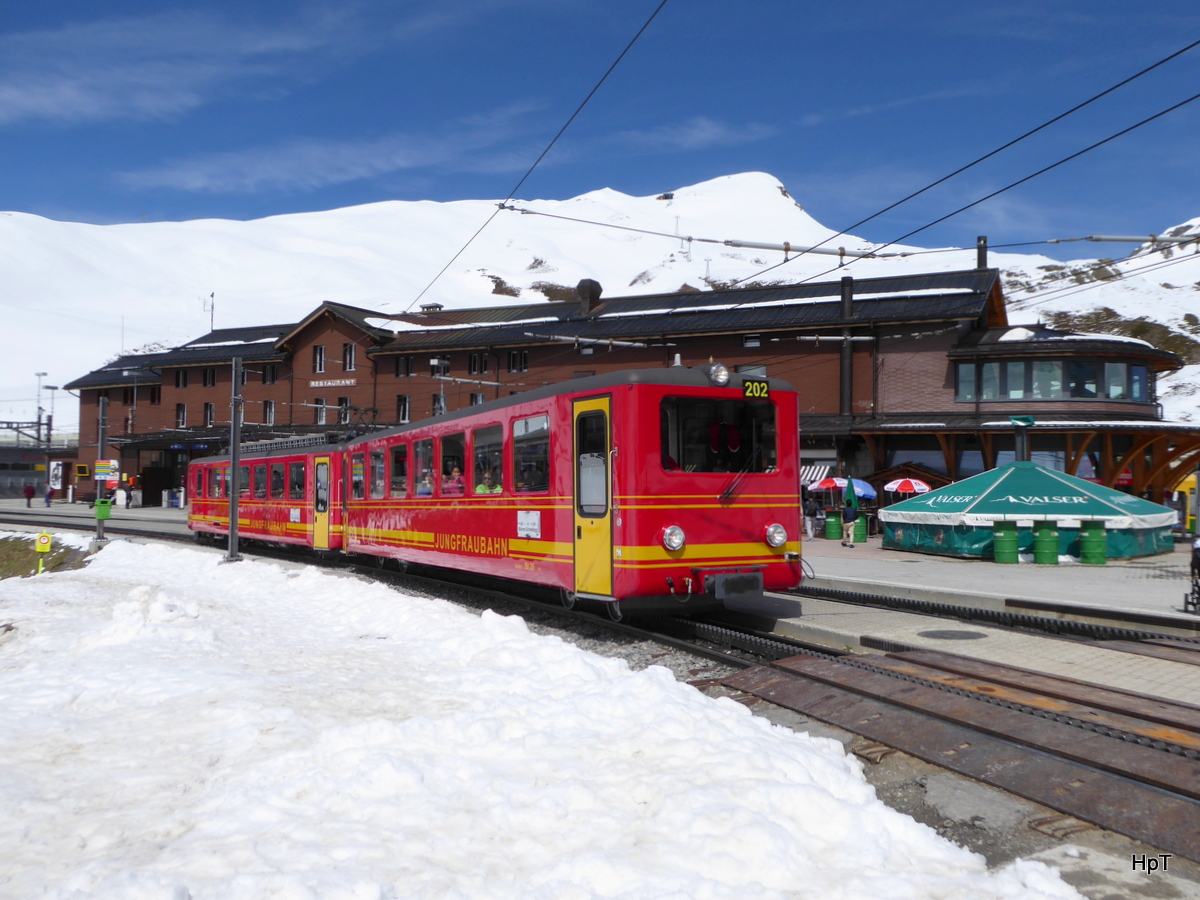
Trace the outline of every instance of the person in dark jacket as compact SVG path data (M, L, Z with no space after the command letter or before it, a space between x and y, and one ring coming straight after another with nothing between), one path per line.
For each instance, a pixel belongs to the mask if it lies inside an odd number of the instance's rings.
M843 507L842 513L843 529L843 536L842 545L852 548L855 546L854 539L854 524L858 518L859 512L857 508L848 504Z
M31 501L36 494L36 487L32 484L28 484L23 488L23 493L26 500L27 508L31 508Z

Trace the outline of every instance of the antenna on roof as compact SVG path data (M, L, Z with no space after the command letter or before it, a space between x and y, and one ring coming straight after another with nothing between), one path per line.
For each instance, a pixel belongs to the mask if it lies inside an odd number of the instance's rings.
M204 310L210 312L210 332L215 330L215 292L213 292L208 299L202 301Z

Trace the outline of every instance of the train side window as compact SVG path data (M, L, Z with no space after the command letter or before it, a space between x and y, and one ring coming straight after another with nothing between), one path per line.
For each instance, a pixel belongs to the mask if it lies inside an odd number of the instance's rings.
M249 466L241 466L239 469L239 482L238 489L240 498L247 498L250 496L251 486L250 480L251 476L251 470Z
M576 446L578 474L578 511L581 516L600 519L606 515L608 508L608 483L607 470L608 452L607 417L602 411L579 414L576 424Z
M431 496L433 492L433 443L432 438L414 442L413 446L415 471L417 480L415 491L416 496Z
M271 472L270 495L271 499L283 499L285 491L285 466L281 463L276 463L271 465Z
M226 478L227 468L218 468L214 470L214 479L212 485L212 496L216 498L223 498L227 496L226 489Z
M255 499L265 499L267 495L267 465L256 465L254 468L254 484L253 495Z
M289 464L289 479L288 483L289 499L297 500L301 500L305 499L306 487L306 474L304 462L297 462Z
M370 495L372 499L379 499L385 497L387 485L385 463L385 451L381 449L370 451Z
M204 491L204 469L196 469L194 474L193 491L193 496L198 498L205 496Z
M363 499L365 496L365 487L364 454L360 453L356 453L351 456L351 493L352 499Z
M503 454L503 436L501 426L497 425L476 430L473 435L473 469L472 473L474 493L499 493L502 488Z
M391 490L391 497L407 497L408 486L407 479L407 445L401 445L392 447Z
M513 424L513 471L515 490L522 492L545 492L549 487L550 433L548 415L542 415L515 420Z
M444 436L441 440L441 492L443 496L462 496L465 492L465 481L463 473L465 454L465 436L461 433Z

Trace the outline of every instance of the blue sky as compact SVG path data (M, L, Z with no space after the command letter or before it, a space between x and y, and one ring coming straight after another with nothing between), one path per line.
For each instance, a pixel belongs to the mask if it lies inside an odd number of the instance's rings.
M357 0L237 3L220 0L114 0L101 4L44 0L6 6L0 39L0 208L74 221L109 223L217 217L243 219L386 200L503 198L653 10L659 0ZM1200 9L1181 4L1133 4L1108 0L966 4L959 2L814 4L765 0L671 0L521 191L520 198L565 198L603 187L645 195L739 171L770 171L822 225L843 229L1200 37ZM969 246L980 233L996 244L1089 234L1147 234L1200 215L1199 101L909 241L916 244ZM1192 95L1200 81L1199 47L1092 107L947 184L856 230L869 240L889 241ZM1088 244L1048 253L1067 256L1119 255L1125 247ZM719 235L723 238L784 240L788 235Z

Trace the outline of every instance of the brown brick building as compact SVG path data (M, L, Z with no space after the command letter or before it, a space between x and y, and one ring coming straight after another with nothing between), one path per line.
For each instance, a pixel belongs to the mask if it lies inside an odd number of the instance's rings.
M67 385L80 392L81 464L96 460L101 409L107 412L106 458L120 454L123 472L140 477L150 503L160 490L180 487L188 460L222 450L229 438L232 359L243 358L244 440L367 429L407 422L575 377L618 369L697 364L713 358L741 371L763 372L789 381L800 390L804 464L869 478L899 471L917 472L944 484L1013 458L1013 416L1033 416L1033 458L1059 469L1158 496L1194 470L1200 457L1200 426L1163 422L1154 395L1155 377L1182 365L1180 358L1136 340L1009 326L997 270L982 268L959 272L604 299L597 283L585 279L573 300L460 310L430 304L413 313L387 314L325 302L297 324L218 330L168 352L122 358Z

